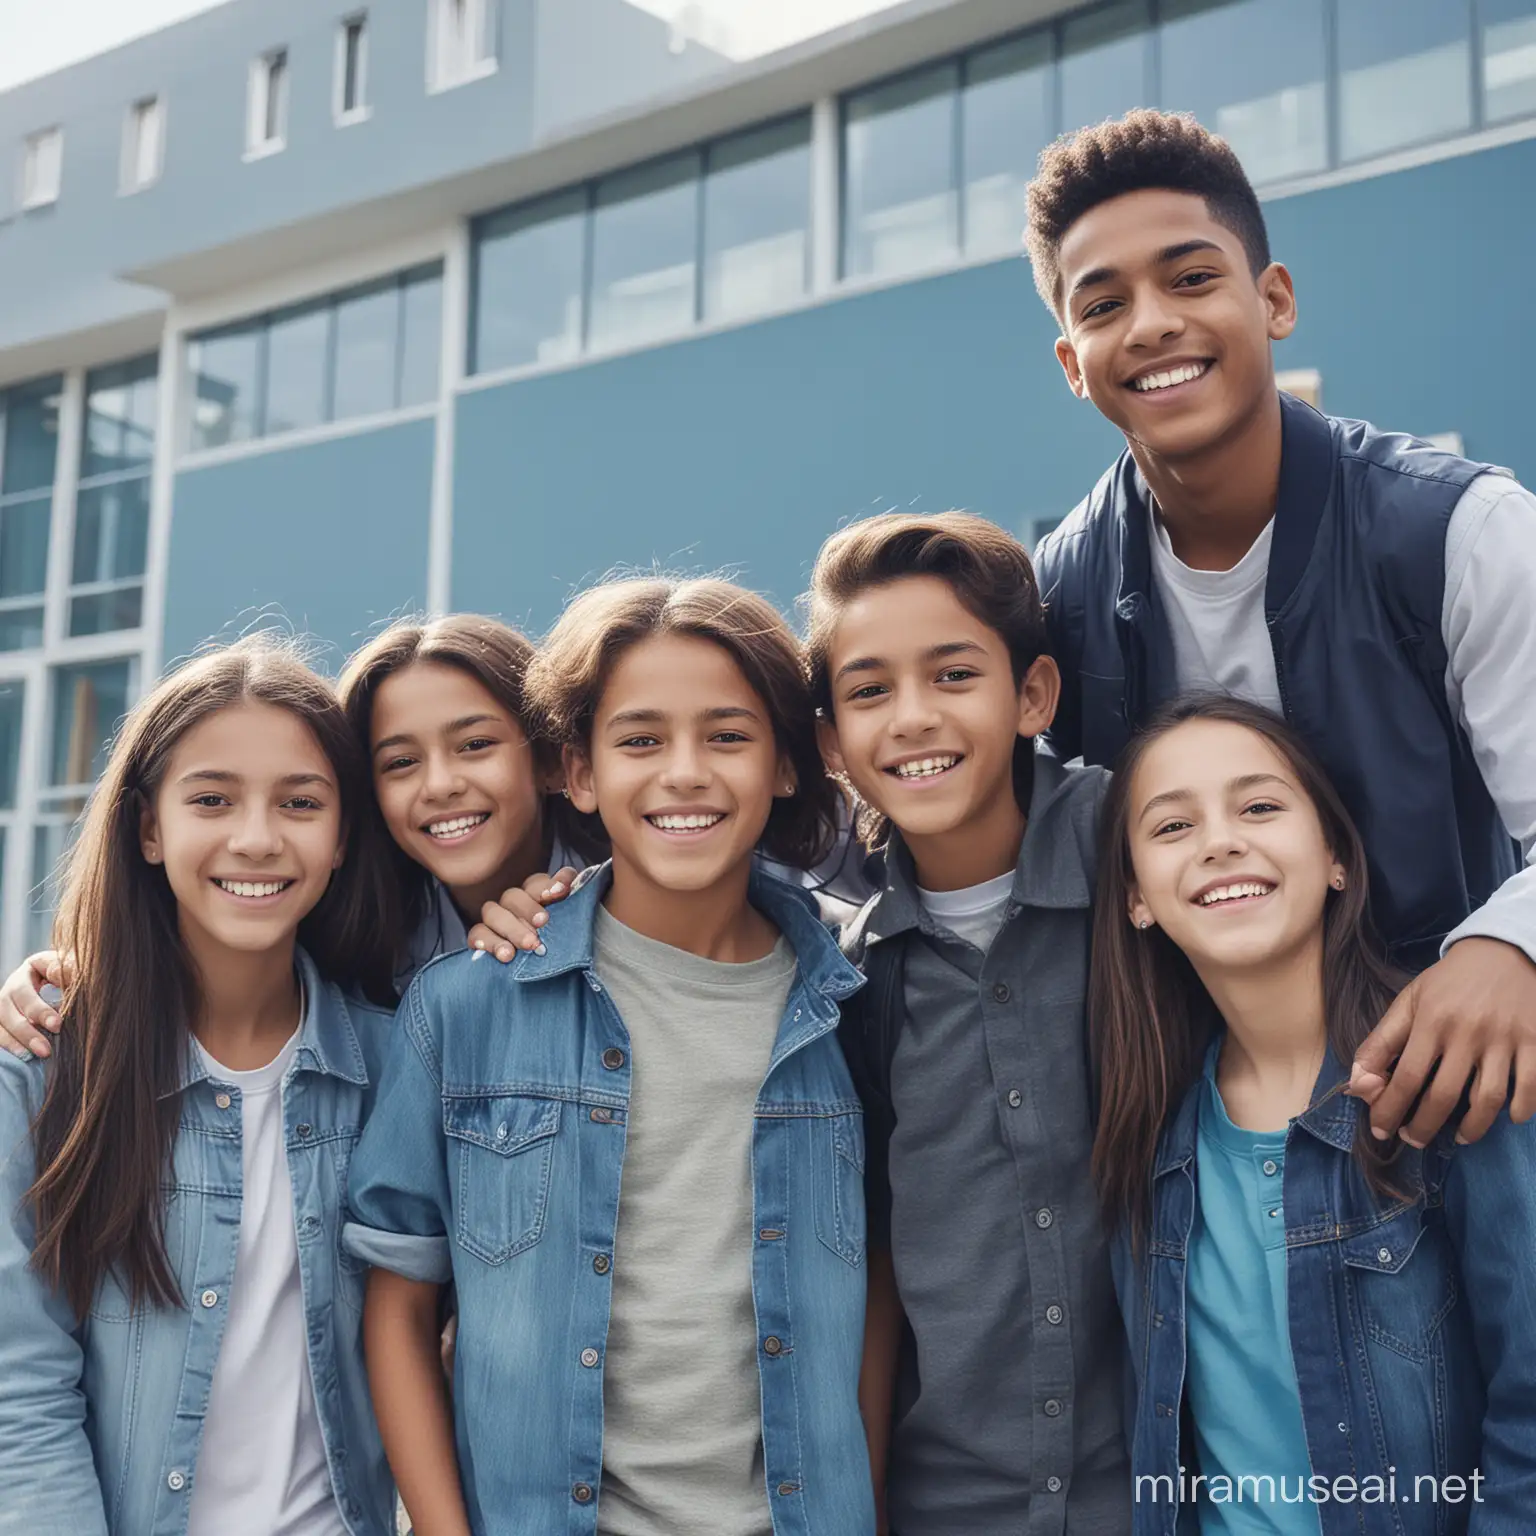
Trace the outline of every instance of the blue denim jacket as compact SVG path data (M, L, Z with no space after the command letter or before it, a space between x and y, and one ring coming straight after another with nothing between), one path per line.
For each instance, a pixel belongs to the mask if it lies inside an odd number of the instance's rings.
M609 874L606 865L549 914L542 955L525 951L508 967L451 954L427 965L408 992L377 1108L353 1164L347 1244L358 1257L416 1280L456 1283L459 1311L454 1398L457 1446L472 1529L493 1536L588 1536L595 1531L602 1470L603 1368L630 1087L629 1040L623 1022L592 968L592 926ZM754 1115L752 1260L767 1490L776 1536L864 1536L875 1529L870 1477L857 1397L865 1301L862 1111L836 1041L838 1001L862 984L803 892L755 874L750 898L787 936L799 962Z
M1351 1152L1364 1106L1335 1090L1348 1073L1330 1053L1318 1080L1313 1107L1289 1125L1284 1174L1289 1329L1314 1487L1330 1495L1314 1505L1324 1536L1528 1536L1536 1527L1536 1145L1536 1123L1516 1126L1503 1113L1483 1141L1457 1148L1445 1137L1421 1152L1404 1146L1392 1174L1404 1198L1383 1201L1369 1189ZM1163 1536L1195 1528L1188 1505L1181 1522L1175 1504L1181 1461L1190 1477L1197 1471L1191 1436L1182 1436L1186 1361L1185 1260L1196 1207L1198 1081L1164 1131L1156 1159L1150 1241L1137 1259L1124 1232L1115 1243L1116 1281L1131 1343L1136 1392L1132 1437L1136 1536ZM1233 1412L1263 1412L1263 1404L1239 1403Z
M23 1197L36 1175L30 1124L43 1102L47 1064L0 1055L0 1291L6 1320L0 1331L0 1534L14 1536L176 1536L185 1531L207 1400L220 1346L237 1253L243 1172L239 1091L207 1075L196 1052L188 1052L180 1093L181 1113L166 1208L166 1247L184 1303L173 1309L131 1309L115 1278L101 1284L87 1318L77 1323L67 1304L30 1266L35 1223ZM281 1088L314 1391L338 1506L353 1536L393 1536L393 1487L373 1416L362 1349L361 1316L366 1269L342 1252L341 1233L348 1162L370 1105L393 1015L346 998L300 954L307 1004L297 1054Z

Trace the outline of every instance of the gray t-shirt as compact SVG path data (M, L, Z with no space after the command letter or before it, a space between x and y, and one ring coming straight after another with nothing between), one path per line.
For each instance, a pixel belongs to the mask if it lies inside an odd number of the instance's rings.
M603 1474L598 1513L599 1536L772 1536L764 1475L752 1276L753 1191L751 1170L754 1112L796 969L796 955L782 936L769 956L742 965L710 961L642 936L599 909L594 929L594 966L628 1030L632 1076L604 1376Z

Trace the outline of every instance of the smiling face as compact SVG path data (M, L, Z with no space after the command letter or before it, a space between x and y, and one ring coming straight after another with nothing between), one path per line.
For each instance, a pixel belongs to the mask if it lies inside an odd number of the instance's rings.
M390 675L379 685L372 705L370 749L375 794L389 832L402 851L446 885L463 911L477 912L480 904L539 870L543 856L543 798L546 786L521 723L476 679L458 667L418 661Z
M310 729L292 711L250 701L217 711L186 732L171 754L165 775L141 824L141 851L148 862L162 865L178 905L182 935L203 966L218 952L262 953L293 942L299 923L318 904L343 856L341 807L335 771Z
M632 906L636 892L697 893L745 882L753 852L765 830L775 797L793 793L794 772L776 743L767 707L724 647L696 636L654 635L627 648L612 667L595 709L589 749L567 753L567 775L571 797L579 810L599 813L612 842L615 890L623 888Z
M1288 272L1273 263L1254 279L1241 239L1212 216L1203 198L1190 193L1143 189L1110 199L1090 210L1065 232L1059 251L1063 335L1056 349L1073 392L1089 399L1134 444L1171 461L1220 446L1253 419L1274 389L1270 343L1288 336L1295 327L1295 299Z
M827 657L834 719L823 733L823 751L834 772L846 774L861 798L895 823L913 856L922 886L952 890L984 879L1014 866L1025 820L1013 791L1013 755L1019 736L1034 736L1050 722L1060 686L1054 663L1047 657L1035 662L1022 688L1016 681L1004 636L975 617L940 576L907 577L862 591L841 607Z
M1287 760L1255 730L1227 721L1194 719L1173 727L1147 748L1133 772L1129 798L1129 840L1135 880L1129 914L1135 924L1156 923L1188 957L1203 978L1278 966L1321 944L1321 920L1329 889L1344 880L1344 870L1328 846L1317 811Z

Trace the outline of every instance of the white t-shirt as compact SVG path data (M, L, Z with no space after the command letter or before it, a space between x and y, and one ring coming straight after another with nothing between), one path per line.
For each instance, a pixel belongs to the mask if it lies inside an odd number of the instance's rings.
M214 1300L228 1309L205 1416L189 1511L188 1536L348 1536L336 1503L311 1382L292 1193L284 1142L282 1080L296 1054L300 1034L296 1030L277 1057L264 1067L242 1072L226 1068L193 1041L210 1078L240 1090L242 1119L242 1205L236 1264L229 1295Z
M939 892L918 888L920 903L934 921L985 954L1003 923L1015 876L1014 870L973 886L953 891Z
M1525 855L1525 864L1447 938L1446 944L1477 935L1511 942L1536 960L1536 709L1531 708L1530 689L1536 663L1536 496L1508 476L1484 473L1467 485L1450 517L1445 541L1445 580L1441 628L1448 659L1445 687L1449 709L1466 733L1486 787L1506 827ZM1154 582L1169 620L1179 688L1217 687L1279 712L1282 706L1264 605L1272 522L1238 564L1228 571L1194 571L1179 561L1154 510L1151 545Z

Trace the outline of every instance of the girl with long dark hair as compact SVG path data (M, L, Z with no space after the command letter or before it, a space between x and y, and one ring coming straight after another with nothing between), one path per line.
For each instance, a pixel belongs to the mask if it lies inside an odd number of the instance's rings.
M361 991L393 1004L390 957L377 921L378 853L367 815L367 767L335 694L288 646L259 636L194 660L152 689L123 724L67 865L56 936L75 964L59 1009L64 1025L51 1064L0 1057L0 1273L7 1320L0 1341L0 1531L22 1533L256 1532L298 1536L359 1536L391 1529L392 1487L369 1404L361 1337L364 1269L344 1256L339 1237L348 1161L370 1106L393 1011L352 1000Z
M1403 981L1381 961L1369 925L1366 866L1359 836L1314 756L1286 725L1263 708L1211 696L1172 705L1127 747L1105 804L1090 1007L1101 1078L1094 1175L1117 1236L1117 1280L1139 1388L1132 1449L1137 1534L1388 1536L1528 1532L1536 1494L1536 1295L1527 1273L1536 1248L1536 1128L1500 1117L1482 1141L1459 1147L1449 1132L1423 1148L1372 1139L1366 1107L1342 1093L1353 1055ZM1506 1087L1479 1079L1472 1097Z

